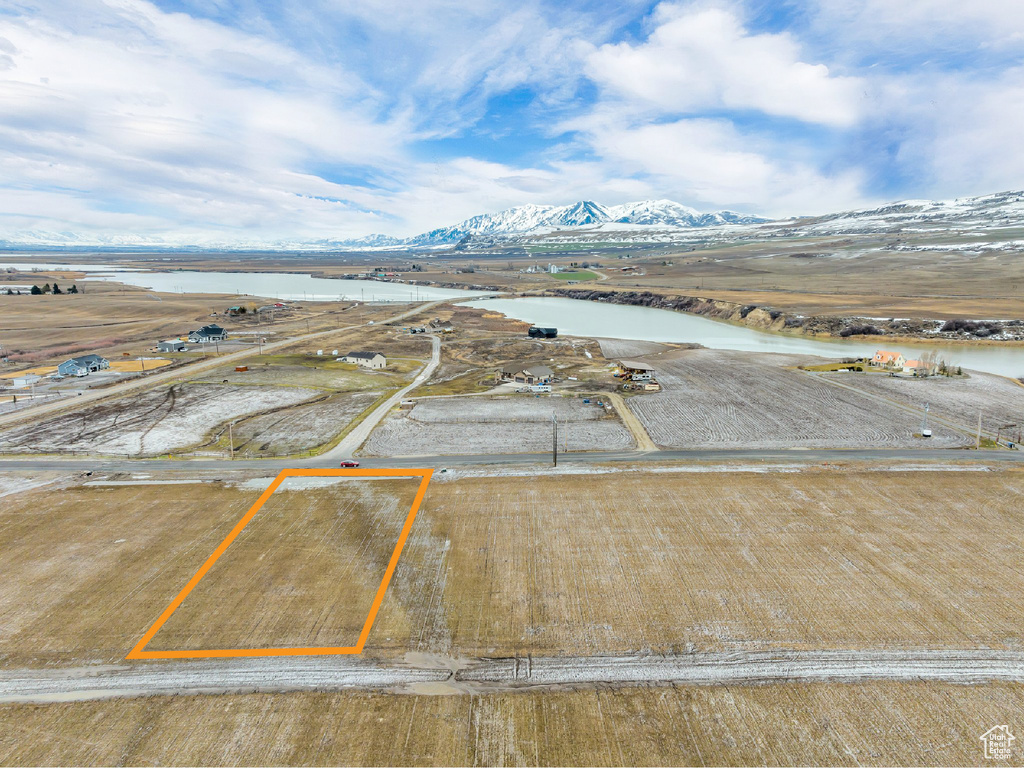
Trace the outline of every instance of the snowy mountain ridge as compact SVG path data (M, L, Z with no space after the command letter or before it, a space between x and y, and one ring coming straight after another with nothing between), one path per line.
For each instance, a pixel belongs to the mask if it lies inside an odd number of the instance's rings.
M736 224L754 224L769 221L763 218L726 211L703 214L694 209L670 200L647 200L608 207L593 201L586 200L563 206L529 204L512 208L493 214L478 215L451 226L436 229L405 240L403 244L420 246L454 244L469 236L500 237L599 225L609 223L631 224L640 227L687 228Z

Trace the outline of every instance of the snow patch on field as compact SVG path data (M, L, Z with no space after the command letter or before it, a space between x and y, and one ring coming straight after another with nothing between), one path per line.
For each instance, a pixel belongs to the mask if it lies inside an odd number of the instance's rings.
M47 485L55 481L54 479L27 477L19 477L6 475L0 477L0 497L11 495Z
M405 476L396 475L390 476L336 476L304 477L289 477L276 489L275 493L287 491L304 491L334 486L340 483L345 483L402 479L414 478L419 482L420 476L413 474ZM234 483L229 483L228 486L243 490L251 490L264 491L272 484L273 478L262 477L264 478L253 478Z
M619 420L595 405L584 405L580 399L555 397L539 398L510 397L506 398L464 397L419 401L412 411L395 411L372 433L363 450L365 454L377 456L508 453L518 453L548 450L552 445L552 414L558 421L558 450L610 450L633 447L632 436Z
M59 453L72 451L132 455L156 455L178 450L201 443L214 428L234 419L299 403L317 394L315 390L289 387L241 386L191 383L146 391L129 397L97 403L70 414L63 414L0 434L0 450L7 452Z

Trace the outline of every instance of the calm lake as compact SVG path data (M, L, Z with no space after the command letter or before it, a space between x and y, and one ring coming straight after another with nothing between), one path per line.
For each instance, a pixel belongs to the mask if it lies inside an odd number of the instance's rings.
M636 306L618 305L563 298L529 298L478 300L464 303L470 306L502 313L510 317L543 326L557 327L560 334L669 342L695 342L710 348L749 351L812 355L831 358L871 356L880 347L894 346L908 358L918 357L928 351L934 351L952 363L966 368L1014 377L1024 376L1024 347L892 344L881 339L877 341L819 340L759 331L680 312Z
M164 272L117 272L87 278L87 280L111 280L160 292L179 293L212 293L307 301L327 301L346 300L400 302L463 298L482 294L478 292L363 280L317 278L307 274L289 273L275 273L184 271Z

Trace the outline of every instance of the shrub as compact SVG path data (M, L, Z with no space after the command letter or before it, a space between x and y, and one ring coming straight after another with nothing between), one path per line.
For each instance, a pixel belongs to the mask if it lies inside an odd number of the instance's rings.
M866 325L857 324L844 327L839 334L842 337L848 337L854 335L882 335L883 331L872 325Z

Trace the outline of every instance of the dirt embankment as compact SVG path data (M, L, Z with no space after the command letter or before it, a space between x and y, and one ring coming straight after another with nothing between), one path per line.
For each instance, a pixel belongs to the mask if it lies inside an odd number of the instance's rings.
M872 335L959 341L987 339L993 341L1024 340L1024 321L1014 320L996 323L992 321L947 321L898 318L887 320L872 318L828 315L807 316L783 312L770 306L761 306L686 295L664 295L648 291L623 291L567 288L547 290L545 294L569 298L682 311L719 320L726 320L757 329L814 336L841 337Z

